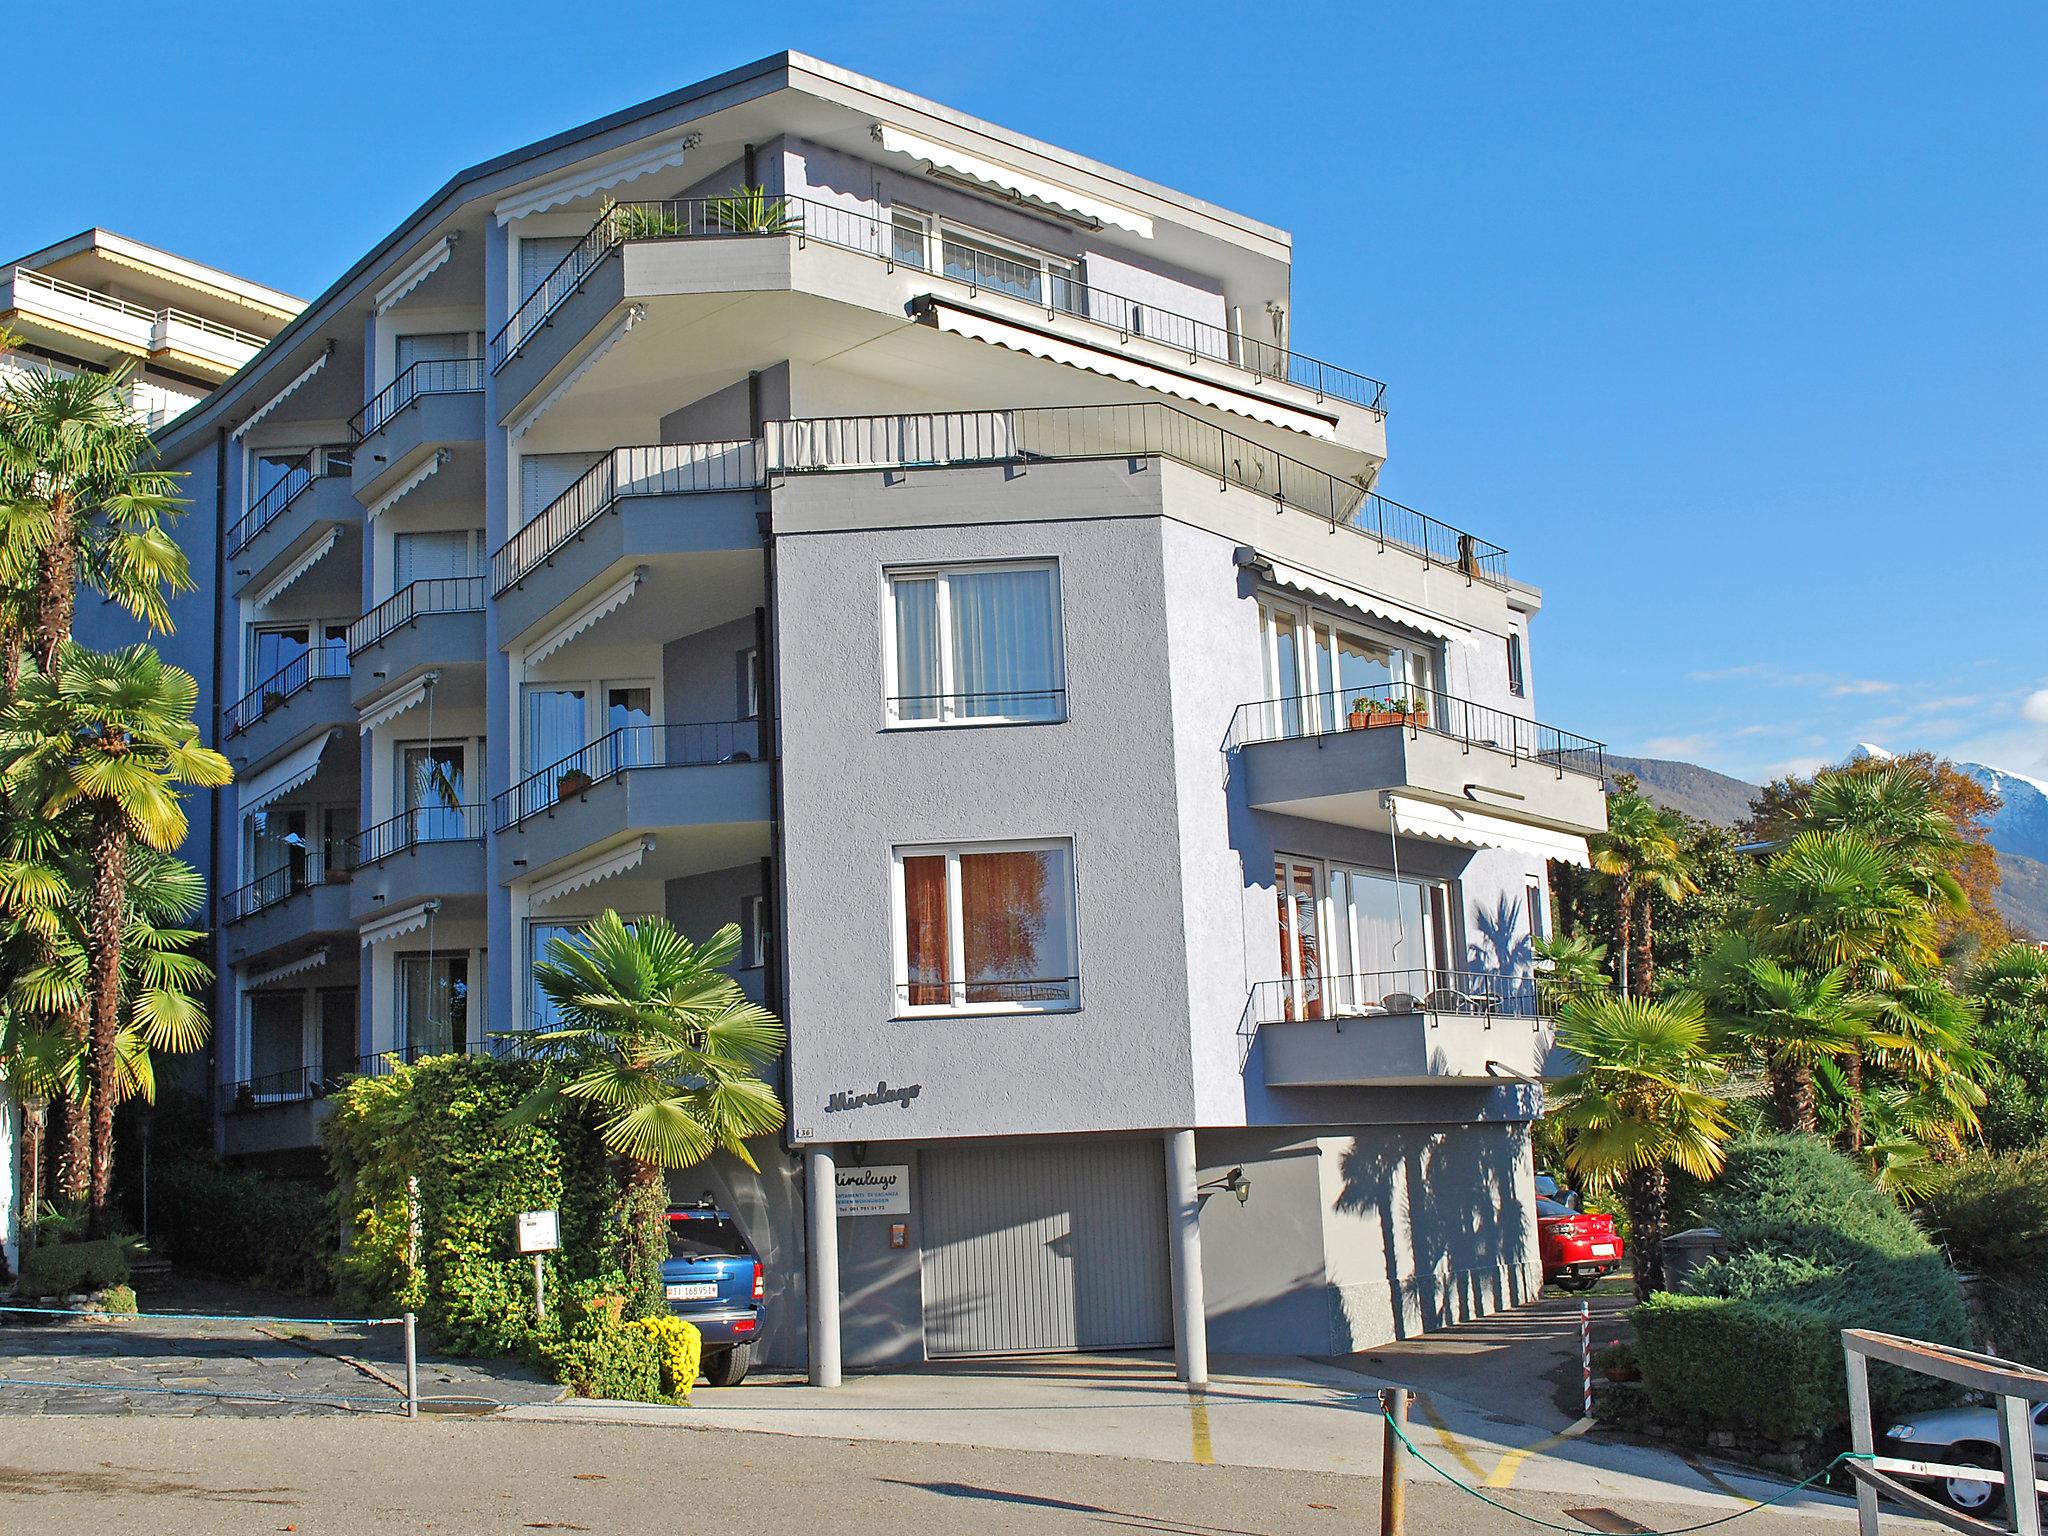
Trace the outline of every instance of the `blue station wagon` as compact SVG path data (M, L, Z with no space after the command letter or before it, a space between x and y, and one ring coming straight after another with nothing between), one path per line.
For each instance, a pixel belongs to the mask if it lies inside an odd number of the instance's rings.
M751 1368L753 1347L761 1325L764 1292L762 1264L731 1215L709 1202L671 1208L667 1211L668 1251L661 1270L667 1309L700 1329L703 1346L702 1369L705 1380L713 1386L734 1386L743 1381Z

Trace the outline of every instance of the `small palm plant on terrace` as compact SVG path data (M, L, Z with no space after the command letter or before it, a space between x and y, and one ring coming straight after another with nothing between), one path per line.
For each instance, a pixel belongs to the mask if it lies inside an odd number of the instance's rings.
M714 229L727 232L757 234L782 234L799 232L802 226L801 215L792 213L787 198L769 196L764 186L741 186L711 200L706 206L707 223Z
M548 1078L515 1114L522 1119L535 1117L565 1100L583 1101L598 1111L602 1144L627 1165L629 1183L637 1194L660 1189L664 1170L694 1166L721 1149L756 1170L747 1140L777 1131L784 1119L782 1103L761 1073L783 1050L785 1029L773 1013L747 999L728 970L740 951L741 930L730 923L702 945L690 942L662 918L627 922L608 909L577 935L554 939L532 973L559 1022L530 1036L527 1044L549 1065Z

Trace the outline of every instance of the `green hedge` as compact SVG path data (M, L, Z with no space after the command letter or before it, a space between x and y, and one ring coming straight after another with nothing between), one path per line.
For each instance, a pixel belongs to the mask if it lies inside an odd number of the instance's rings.
M339 1267L345 1291L368 1304L416 1309L442 1349L463 1356L530 1352L553 1341L538 1335L532 1320L532 1261L515 1250L515 1218L523 1210L557 1209L563 1248L545 1259L548 1294L563 1301L580 1294L628 1295L617 1240L623 1200L588 1113L574 1105L527 1122L508 1119L541 1082L541 1068L530 1062L451 1054L345 1084L322 1131L350 1238ZM416 1263L410 1250L407 1178L417 1178L420 1232ZM659 1305L658 1273L629 1298L628 1317Z
M1821 1311L1788 1303L1659 1293L1633 1311L1634 1357L1658 1415L1673 1422L1740 1427L1783 1440L1811 1434L1832 1420L1843 1374L1838 1330Z
M543 1359L555 1376L580 1397L659 1403L673 1400L663 1390L664 1346L654 1333L634 1323L612 1323L543 1347Z
M1982 1277L1982 1298L1991 1334L2001 1354L2039 1365L2048 1364L2048 1146L2013 1155L1971 1158L1958 1166L1924 1204L1921 1212L1933 1235L1947 1246L1959 1266Z
M26 1297L60 1296L97 1291L124 1284L129 1280L129 1261L126 1241L112 1238L87 1242L47 1244L23 1254L16 1289L17 1294Z
M1814 1136L1777 1136L1732 1147L1725 1170L1702 1202L1701 1218L1723 1232L1729 1257L1703 1265L1690 1282L1693 1296L1657 1296L1636 1311L1637 1354L1648 1394L1658 1411L1682 1422L1747 1428L1782 1437L1824 1434L1847 1407L1840 1329L1870 1328L1948 1344L1968 1344L1968 1320L1954 1276L1941 1253L1913 1221L1850 1160ZM1880 1366L1871 1374L1879 1411L1944 1403L1951 1394L1943 1384Z
M164 1163L151 1170L151 1240L182 1268L298 1293L322 1293L332 1289L336 1226L330 1193L313 1180L273 1177L223 1165L208 1158Z

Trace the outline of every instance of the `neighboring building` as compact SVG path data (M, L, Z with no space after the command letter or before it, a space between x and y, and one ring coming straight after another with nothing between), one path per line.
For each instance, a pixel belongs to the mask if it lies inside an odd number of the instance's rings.
M129 396L135 415L154 429L168 424L257 355L267 340L304 306L300 299L96 227L0 267L0 332L12 335L12 346L0 345L0 392L24 371L105 372L130 364ZM0 1253L11 1266L17 1256L20 1113L0 1083ZM211 616L203 610L196 616L203 632L211 632Z
M787 1156L765 1147L759 1178L719 1163L674 1182L733 1202L768 1261L772 1358L865 1366L984 1351L1165 1345L1253 1350L1344 1351L1534 1296L1539 1284L1529 1133L1549 1038L1529 978L1549 858L1577 859L1603 818L1599 745L1534 724L1529 624L1540 603L1495 546L1370 493L1386 451L1381 385L1295 350L1286 233L812 59L782 54L462 172L161 441L198 503L188 544L220 577L187 606L176 641L202 678L239 780L206 828L218 897L220 1144L237 1156L309 1156L323 1085L384 1052L503 1049L547 1015L528 975L545 942L605 908L667 916L693 936L740 923L744 985L789 1020ZM718 199L744 184L767 188L769 219Z
M130 392L135 413L154 430L176 419L253 358L273 335L303 307L303 300L104 230L95 228L0 267L0 329L14 334L18 345L0 351L0 388L11 372L36 368L100 371L132 366Z

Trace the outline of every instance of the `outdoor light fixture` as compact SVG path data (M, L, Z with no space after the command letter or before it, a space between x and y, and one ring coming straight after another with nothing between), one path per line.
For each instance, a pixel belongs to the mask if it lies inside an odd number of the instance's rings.
M1202 1191L1232 1194L1242 1207L1248 1202L1251 1185L1241 1167L1234 1167L1224 1176L1197 1186L1198 1192Z

